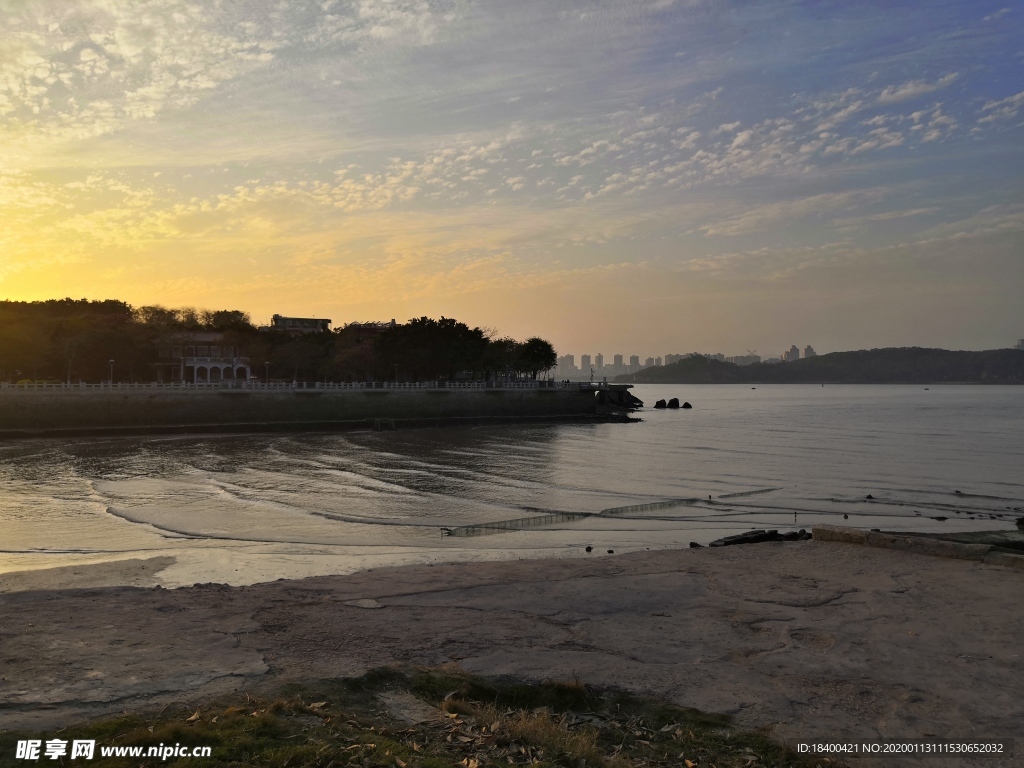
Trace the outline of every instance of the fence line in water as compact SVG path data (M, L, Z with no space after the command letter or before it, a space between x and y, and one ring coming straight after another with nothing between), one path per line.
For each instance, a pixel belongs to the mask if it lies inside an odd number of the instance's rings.
M779 488L768 488L764 489L754 490L720 495L718 498L723 499L744 497L776 491Z
M615 516L680 506L690 506L703 500L701 498L691 497L687 497L640 504L609 508L597 513L602 516Z
M546 514L488 523L475 524L442 529L443 535L460 536L473 536L542 526L564 522L568 522L587 517L595 517L596 513L580 512L557 512Z
M573 521L590 517L611 517L681 506L690 506L702 501L702 498L688 497L604 509L599 512L556 512L487 523L474 524L442 529L443 535L460 536L468 536L481 535L513 530L520 530Z

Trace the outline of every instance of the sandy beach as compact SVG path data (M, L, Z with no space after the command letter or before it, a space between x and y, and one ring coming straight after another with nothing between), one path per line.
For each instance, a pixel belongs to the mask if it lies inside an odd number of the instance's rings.
M1009 738L1024 731L1021 592L1024 573L999 566L833 543L789 542L714 549L650 552L579 560L499 562L382 569L349 575L235 587L204 585L172 590L146 586L168 557L0 575L3 655L0 720L5 728L45 728L149 704L192 702L231 690L258 690L289 681L355 675L385 664L457 664L468 671L491 676L571 680L658 694L679 704L734 715L738 725L767 728L779 739Z

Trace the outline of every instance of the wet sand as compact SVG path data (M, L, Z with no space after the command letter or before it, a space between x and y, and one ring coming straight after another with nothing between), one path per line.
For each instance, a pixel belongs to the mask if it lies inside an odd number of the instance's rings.
M176 561L171 555L151 558L136 558L98 563L90 563L35 570L0 573L0 593L8 593L30 591L44 591L123 586L149 587L157 585L159 572Z
M145 587L169 557L0 575L0 727L56 728L73 721L150 704L191 703L226 691L269 689L287 681L354 675L384 664L458 664L470 672L533 679L570 679L658 694L686 706L733 714L740 726L768 728L779 739L1010 738L1024 732L1024 614L1020 610L1024 573L999 566L842 544L811 541L545 561L519 561L388 568L348 575L233 587L208 585L172 590ZM988 766L1024 764L1018 759L977 761ZM966 764L932 759L926 765Z

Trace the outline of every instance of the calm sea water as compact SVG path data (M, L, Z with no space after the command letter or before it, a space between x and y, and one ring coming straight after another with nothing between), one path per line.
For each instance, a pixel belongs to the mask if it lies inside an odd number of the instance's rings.
M641 386L633 391L650 406L659 397L691 401L693 410L639 412L640 424L537 425L371 432L21 441L0 443L0 572L168 554L177 560L159 576L166 586L212 581L238 584L327 573L343 573L380 565L465 560L577 556L683 546L755 528L797 529L828 522L892 530L938 531L1012 528L1024 505L1024 387L940 386Z

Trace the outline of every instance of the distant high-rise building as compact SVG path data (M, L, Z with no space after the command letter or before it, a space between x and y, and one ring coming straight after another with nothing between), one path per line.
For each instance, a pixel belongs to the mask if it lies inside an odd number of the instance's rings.
M623 368L623 355L619 354L613 355L613 366L618 369Z
M787 352L783 352L780 357L783 362L793 362L800 359L800 353L799 349L796 345L792 345L790 349Z
M568 354L557 358L557 372L556 374L558 378L571 378L579 372L575 365L575 359L573 354Z
M1024 350L1024 339L1019 339L1017 345L1014 347L1019 350Z
M588 354L581 355L580 369L582 374L589 376L592 367L592 363L591 356Z
M604 358L602 353L598 353L595 357L594 367L597 372L602 372L604 368Z
M644 363L644 367L653 367L655 363L654 358L652 357L647 357Z
M640 366L640 359L638 355L631 355L629 359L629 364L630 368L634 369L638 369Z
M804 350L803 355L804 359L818 356L817 354L811 345L807 345Z
M744 366L762 362L761 356L754 354L749 354L747 355L743 355L723 358L725 362L732 363L739 366Z
M653 364L657 367L661 367L662 365L662 358L659 356L655 358L655 363Z

